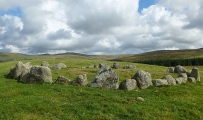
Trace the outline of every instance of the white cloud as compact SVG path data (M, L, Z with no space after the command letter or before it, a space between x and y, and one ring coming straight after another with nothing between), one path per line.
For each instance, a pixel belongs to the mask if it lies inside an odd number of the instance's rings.
M27 0L22 1L4 0L0 0L0 10L6 10L18 7L22 10L22 17L7 15L0 16L0 51L7 51L29 53L53 53L70 51L73 52L78 52L90 54L108 54L131 53L138 53L152 50L169 49L175 49L198 48L203 46L203 26L202 21L203 17L203 4L202 0L197 0L193 1L189 0L158 0L157 4L151 6L143 10L140 15L138 11L138 4L139 0L95 0L97 1L90 0L43 0L45 1L37 0L33 1Z

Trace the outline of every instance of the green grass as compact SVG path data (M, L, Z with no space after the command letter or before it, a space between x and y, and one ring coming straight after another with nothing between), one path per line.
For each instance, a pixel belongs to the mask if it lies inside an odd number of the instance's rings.
M0 63L0 119L22 119L26 120L31 119L43 120L58 119L86 119L90 120L107 119L132 119L167 120L181 119L182 120L187 119L192 120L203 119L203 107L202 103L203 99L203 82L193 83L188 83L174 86L162 87L150 87L144 90L136 89L131 91L115 90L111 90L99 88L93 88L86 86L83 87L70 85L48 84L23 84L11 79L7 79L3 76L8 73L11 66L15 66L16 61ZM42 61L46 60L51 64L56 64L62 62L66 64L67 68L59 70L52 70L53 80L55 80L60 74L72 80L76 78L78 75L86 73L89 82L91 81L99 69L82 69L81 67L89 66L103 62L107 63L109 65L113 65L113 62L109 61L82 59L46 59L42 60L24 60L23 63L30 61L34 65L40 65ZM125 69L114 70L119 74L120 82L126 78L130 78L140 69L144 70L152 74L153 79L161 78L170 73L166 73L166 67L123 62L118 62L122 66L132 64L136 65L137 69L133 70ZM137 97L142 97L146 100L143 102L137 101ZM203 67L199 67L201 74L203 74ZM189 71L193 67L186 67ZM177 77L177 74L171 74L172 76Z

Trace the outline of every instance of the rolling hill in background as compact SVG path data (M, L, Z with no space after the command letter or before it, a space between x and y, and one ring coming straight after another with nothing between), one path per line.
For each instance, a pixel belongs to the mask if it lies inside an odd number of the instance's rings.
M148 52L145 53L132 55L133 54L117 55L89 55L77 53L70 52L72 53L53 54L49 54L33 55L29 55L17 53L0 52L0 62L13 61L23 60L42 59L78 59L76 58L82 59L80 58L89 59L97 59L114 61L133 62L147 61L150 60L159 60L178 59L188 59L199 58L203 58L203 49L201 48L202 49L178 50L163 50Z
M134 62L139 61L156 60L160 60L177 59L188 59L199 58L203 58L203 50L202 48L200 49L195 49L179 50L164 50L148 52L140 54L127 56L126 57L122 57L115 59L119 61L123 61Z

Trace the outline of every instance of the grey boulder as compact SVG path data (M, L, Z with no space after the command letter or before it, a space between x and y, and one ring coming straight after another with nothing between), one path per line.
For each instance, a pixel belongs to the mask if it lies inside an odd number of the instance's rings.
M55 82L57 84L70 84L71 82L69 79L63 76L59 76Z
M188 78L186 73L179 73L178 78L182 78L182 83L186 83L188 79Z
M170 85L176 85L176 81L171 75L167 75L162 78L163 79L167 80L169 86Z
M189 77L188 80L190 82L196 83L196 79L193 77Z
M167 72L172 73L174 73L174 67L168 67Z
M137 86L141 89L145 89L152 85L152 81L151 74L142 70L140 70L131 78L134 79L137 81Z
M120 69L120 66L118 62L114 62L113 67L112 68L116 69Z
M31 65L29 63L23 64L20 60L13 69L12 67L8 75L6 76L13 79L20 80L22 76L30 72Z
M82 86L84 86L88 84L88 83L87 79L86 74L82 74L84 75L79 75L76 79L72 81L72 84L76 84Z
M136 80L132 79L126 79L122 81L119 86L119 89L124 90L132 90L136 88L137 84Z
M24 75L19 81L23 83L33 83L31 84L36 83L50 83L54 82L52 80L52 76L51 71L48 67L40 66L33 66L32 68L31 66L30 72Z
M97 73L90 84L91 87L101 87L111 89L118 89L119 85L119 78L115 71L110 68L109 66L105 65L102 66L102 67Z
M200 74L198 68L193 68L191 72L191 75L190 76L195 78L197 80L195 81L200 81Z
M175 73L186 73L187 72L185 68L183 66L179 65L175 67L174 72Z
M163 86L167 86L168 84L167 80L163 79L154 79L156 80L152 80L153 86L159 87Z

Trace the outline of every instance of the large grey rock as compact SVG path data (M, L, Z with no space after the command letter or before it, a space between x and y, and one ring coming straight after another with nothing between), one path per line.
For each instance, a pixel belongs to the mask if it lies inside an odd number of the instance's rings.
M99 63L99 68L101 68L107 65L108 64L103 63Z
M60 70L62 68L57 64L55 65L53 65L52 68L54 70Z
M60 69L68 67L63 63L59 63L59 64L54 65L53 64L52 69L56 70L60 70Z
M136 80L132 79L126 79L122 81L119 86L119 89L124 90L132 90L136 88L137 84Z
M22 76L29 72L30 72L31 65L27 63L28 64L23 64L20 60L13 69L12 67L8 75L6 76L13 79L20 80Z
M178 78L182 77L180 78L182 78L182 83L186 83L188 79L187 74L185 73L179 73Z
M113 70L108 66L107 65L103 65L101 69L99 70L90 84L91 87L101 87L111 89L118 89L119 85L119 78L115 71Z
M152 83L151 74L142 70L139 70L132 78L133 80L134 78L137 82L138 87L141 89L145 89L152 85Z
M50 66L48 62L44 61L41 63L41 66L49 67Z
M166 79L154 79L156 80L152 80L153 86L159 87L168 85L168 83Z
M113 67L112 68L116 69L120 69L120 66L118 62L114 62Z
M37 83L50 83L54 82L52 80L51 70L47 67L41 66L33 66L32 68L31 66L30 73L25 74L19 81L23 83L32 83L30 84Z
M69 79L63 76L59 76L55 82L57 84L70 84L71 82Z
M82 86L84 86L88 84L88 83L87 79L86 74L82 74L84 75L79 75L76 79L72 81L72 84L76 84Z
M191 72L193 71L190 70L186 72L186 73L188 77L191 77Z
M179 65L175 67L174 72L175 73L186 73L187 72L185 68L183 66Z
M175 78L176 82L176 84L182 84L183 78L184 77L177 77L179 78Z
M169 86L170 85L176 85L176 81L171 75L167 75L162 78L163 79L167 80Z
M195 78L197 80L195 81L200 81L200 74L198 68L193 68L190 76Z
M188 77L188 81L191 82L196 83L196 79L193 77Z
M137 67L133 65L127 65L122 68L127 69L135 69Z
M167 72L172 73L174 73L174 67L168 67Z

